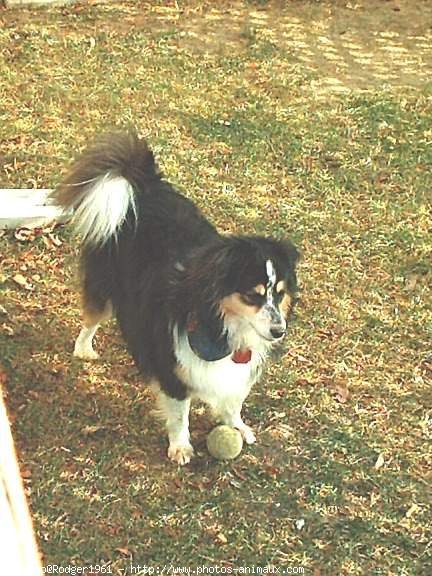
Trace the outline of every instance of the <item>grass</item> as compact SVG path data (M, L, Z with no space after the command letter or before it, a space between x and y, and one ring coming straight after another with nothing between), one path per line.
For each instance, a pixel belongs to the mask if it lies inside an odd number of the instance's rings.
M341 93L314 91L325 71L301 65L295 37L284 35L280 23L304 22L303 41L327 16L328 4L298 2L278 12L268 3L210 5L125 2L42 11L3 12L0 44L4 59L0 64L1 187L55 187L72 157L102 129L133 124L149 139L168 178L195 200L222 231L290 236L304 252L300 272L303 294L297 317L280 358L271 365L245 405L245 417L258 431L258 442L231 464L216 463L206 454L205 437L213 424L198 406L192 414L192 439L199 453L190 466L177 470L165 458L166 443L152 414L152 398L126 354L115 324L109 324L97 337L103 360L92 365L71 359L72 341L80 326L74 265L77 249L67 230L40 231L28 241L19 241L12 232L1 235L2 364L7 376L7 399L44 564L104 564L118 575L131 564L236 567L247 565L303 566L306 574L427 575L431 565L431 416L430 407L432 314L431 273L432 87L426 78L417 85L379 82L359 91L357 84ZM338 15L355 27L355 16L341 7ZM13 280L19 272L32 284L27 290ZM370 14L376 24L385 6Z

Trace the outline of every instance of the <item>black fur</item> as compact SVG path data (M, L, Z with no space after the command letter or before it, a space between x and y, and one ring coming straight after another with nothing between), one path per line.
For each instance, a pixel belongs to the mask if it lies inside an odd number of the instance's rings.
M136 213L131 208L116 237L109 238L101 245L87 245L83 247L82 264L85 306L102 311L107 302L111 301L123 335L136 364L146 379L156 379L168 396L181 400L188 395L187 387L175 374L176 361L172 330L176 323L180 331L185 330L191 315L211 328L216 339L223 331L223 323L219 315L218 304L222 298L236 292L244 293L261 283L266 283L265 261L271 259L292 293L296 290L295 266L299 253L290 242L258 237L221 236L192 202L183 196L163 179L146 144L133 134L105 138L78 161L65 183L56 193L57 200L64 205L75 205L80 194L84 194L82 182L88 182L108 172L124 177L132 184L135 193Z

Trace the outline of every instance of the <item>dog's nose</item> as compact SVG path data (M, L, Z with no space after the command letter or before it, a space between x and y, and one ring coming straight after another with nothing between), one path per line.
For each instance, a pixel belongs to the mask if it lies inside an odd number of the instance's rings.
M271 328L270 331L271 334L274 339L278 339L282 338L285 334L286 330L282 327L274 327L276 328Z

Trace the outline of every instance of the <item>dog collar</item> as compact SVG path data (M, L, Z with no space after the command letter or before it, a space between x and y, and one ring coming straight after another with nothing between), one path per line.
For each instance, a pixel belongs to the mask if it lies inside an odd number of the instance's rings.
M226 335L216 339L212 333L211 335L209 328L202 322L198 322L193 316L189 321L186 327L189 345L194 353L203 360L210 362L219 360L229 355L231 351L228 344Z
M216 339L212 336L204 323L200 323L193 317L188 323L186 328L189 345L194 353L202 359L208 362L216 361L226 357L232 353L232 360L234 363L243 364L250 362L252 355L252 351L247 349L245 350L240 349L232 352L228 344L226 335Z

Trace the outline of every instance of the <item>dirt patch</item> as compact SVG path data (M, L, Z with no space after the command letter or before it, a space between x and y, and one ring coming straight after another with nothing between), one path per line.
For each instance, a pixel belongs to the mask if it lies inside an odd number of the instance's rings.
M385 84L396 86L418 86L430 80L432 68L432 4L424 2L385 2L373 0L368 0L361 2L352 2L342 6L335 3L321 4L291 2L283 10L275 8L265 10L231 11L227 14L210 14L203 23L202 18L189 21L185 29L191 36L196 33L201 43L209 47L228 42L232 49L240 34L246 40L250 34L289 49L294 59L317 76L315 83L318 92L345 92L354 89L372 89Z
M284 42L290 42L297 57L304 66L317 74L316 87L318 91L344 92L356 89L374 89L384 85L417 87L429 81L432 68L432 5L425 2L387 1L366 0L349 3L344 7L336 7L329 4L316 6L305 5L302 11L287 16L278 23L278 31Z
M129 30L133 27L176 31L180 33L179 42L180 47L211 53L220 52L235 54L245 46L255 42L264 41L289 51L292 60L317 77L313 85L317 93L342 93L357 90L375 89L384 85L400 87L418 87L430 81L432 69L432 3L426 1L412 2L408 0L360 0L349 2L290 2L283 5L271 4L259 8L241 3L220 4L196 7L192 5L179 10L177 6L147 6L146 10L129 6L129 13L121 25Z
M313 77L313 88L316 94L345 93L354 90L372 90L387 85L391 87L420 87L430 81L432 69L432 3L427 0L362 0L322 2L297 1L280 3L204 2L165 3L145 2L95 2L74 5L61 9L64 14L88 16L80 24L79 32L84 35L92 33L128 34L135 30L172 35L179 48L209 54L235 54L252 44L266 43L289 54L290 63L301 67ZM56 10L28 10L3 12L4 24L24 24L26 20L39 20L49 26L58 26Z

